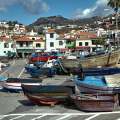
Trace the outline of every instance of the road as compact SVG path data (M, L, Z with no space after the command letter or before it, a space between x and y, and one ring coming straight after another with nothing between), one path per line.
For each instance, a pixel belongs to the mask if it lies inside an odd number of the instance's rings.
M24 93L16 93L2 92L1 90L0 95L0 120L120 120L120 110L119 108L112 112L99 112L95 113L91 112L86 112L80 111L76 108L74 104L70 104L66 103L54 106L54 107L49 106L45 106L41 105L42 106L35 105L28 100L23 94ZM30 77L29 75L25 73L24 69L25 63L26 65L26 60L24 60L20 59L22 60L17 60L12 62L10 67L1 74L3 75L13 77L20 77L24 78ZM51 80L54 78L48 78L43 81L44 83L49 84L53 81L52 84L55 83L59 84L61 78L64 82L66 80L68 76L67 77L61 76L59 79L59 76L56 80Z

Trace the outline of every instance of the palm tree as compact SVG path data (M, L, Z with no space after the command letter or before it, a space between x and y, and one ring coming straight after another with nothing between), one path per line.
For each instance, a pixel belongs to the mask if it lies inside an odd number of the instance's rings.
M108 0L108 6L112 7L114 9L116 16L116 33L118 29L118 11L120 7L120 0ZM119 41L117 39L118 44L117 44L119 47Z
M116 14L116 29L118 29L118 10L120 6L120 0L108 0L108 6L112 7L114 10Z

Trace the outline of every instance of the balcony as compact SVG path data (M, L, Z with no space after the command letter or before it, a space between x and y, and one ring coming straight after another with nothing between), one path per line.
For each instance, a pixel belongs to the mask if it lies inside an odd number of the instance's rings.
M33 49L35 48L31 45L27 46L26 45L20 46L22 45L16 45L16 49Z

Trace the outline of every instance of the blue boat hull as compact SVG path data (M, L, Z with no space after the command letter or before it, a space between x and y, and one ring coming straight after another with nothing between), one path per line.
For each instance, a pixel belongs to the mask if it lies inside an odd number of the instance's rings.
M40 68L34 67L32 68L33 67L29 68L30 69L26 71L31 75L31 76L35 78L45 75L49 77L50 77L56 74L56 72L54 68Z
M72 94L72 90L71 88L67 86L57 85L41 85L37 86L33 85L26 85L22 84L22 88L24 93L28 98L30 100L34 103L36 104L40 104L53 105L64 101Z
M108 86L104 77L92 76L88 76L82 79L75 79L73 80L75 84L76 88L76 91L80 93L88 93L92 94L97 93L108 93L106 94L110 93L108 94L112 93L119 94L120 92L120 87L110 87Z
M80 74L82 71L84 75L87 76L94 76L107 75L119 74L120 72L120 68L114 67L110 68L112 67L106 67L102 68L82 68L84 69L80 68L74 68L68 72L75 74Z
M24 83L25 84L36 85L40 85L42 81L41 79L27 79L13 78L8 78L7 80L2 83L2 84L3 91L7 92L5 91L14 92L21 92L22 90L21 84Z

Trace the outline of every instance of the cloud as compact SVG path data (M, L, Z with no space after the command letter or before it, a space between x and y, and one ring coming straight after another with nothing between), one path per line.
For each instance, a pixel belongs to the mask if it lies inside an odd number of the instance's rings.
M0 0L0 11L4 11L8 9L7 8L13 5L19 4L21 6L29 13L33 14L37 14L48 11L49 9L49 7L47 3L42 1L43 0Z
M109 7L107 5L108 0L97 0L96 2L92 7L84 9L85 10L79 9L79 8L75 11L73 16L76 18L86 18L94 16L105 16L111 13L112 13L112 9Z

